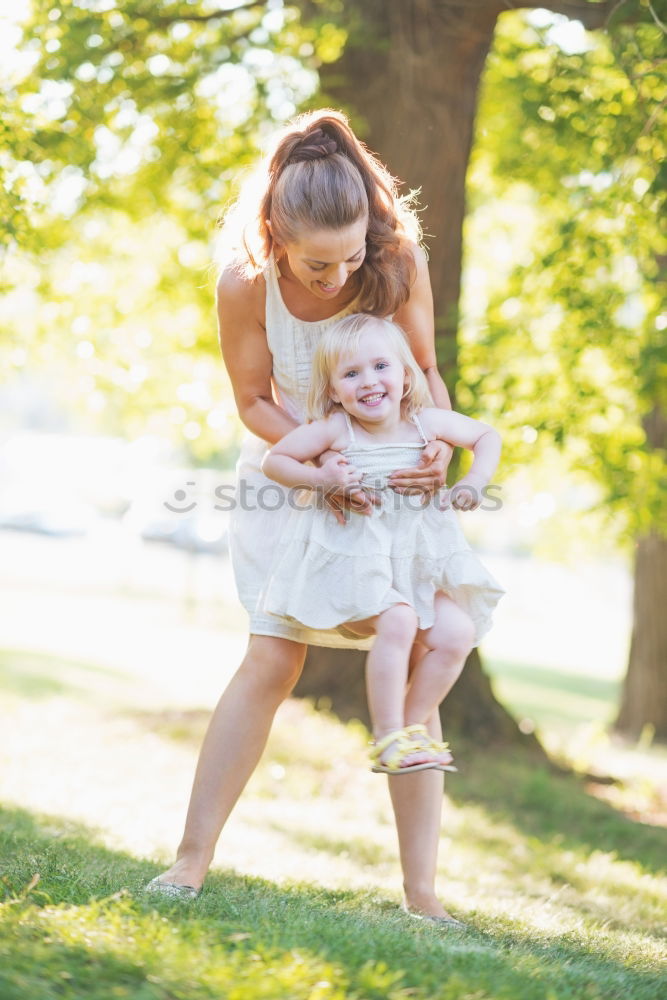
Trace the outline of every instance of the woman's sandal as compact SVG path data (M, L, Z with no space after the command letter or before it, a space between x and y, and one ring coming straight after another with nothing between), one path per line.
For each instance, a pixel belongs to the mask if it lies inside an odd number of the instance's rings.
M409 737L407 729L401 729L386 734L380 741L375 744L369 754L372 763L371 770L376 773L384 773L392 775L405 774L434 768L438 766L436 761L401 766L401 762L407 757L413 754L425 751L429 749ZM381 756L387 748L395 742L396 746L384 763L380 761Z
M454 928L466 929L469 925L451 916L444 917L440 916L430 915L409 909L407 906L403 905L401 908L405 914L412 918L421 920L435 924L448 926Z
M144 889L144 893L156 893L162 896L188 901L196 899L200 895L201 890L189 885L181 885L174 883L160 881L158 876L147 884Z
M413 745L420 750L440 755L447 754L451 755L448 743L435 740L428 732L427 728L422 724L415 724L405 727L404 732L413 737ZM446 772L457 772L458 770L453 763L445 764L434 762L432 766L436 769Z

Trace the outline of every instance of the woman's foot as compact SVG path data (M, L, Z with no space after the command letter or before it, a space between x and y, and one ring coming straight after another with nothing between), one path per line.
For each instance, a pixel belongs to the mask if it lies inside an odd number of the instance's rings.
M434 893L420 894L410 894L410 896L406 893L401 908L412 917L429 920L434 922L462 926L466 926L445 909L437 898Z
M183 898L193 898L200 892L208 867L208 863L204 868L201 861L183 857L176 860L173 865L150 882L146 888L149 891L161 892L166 895L179 896ZM177 891L181 888L191 891L181 893Z
M201 891L190 885L181 885L164 881L156 877L147 884L144 889L145 893L159 894L160 896L178 899L185 901L195 900L199 895Z

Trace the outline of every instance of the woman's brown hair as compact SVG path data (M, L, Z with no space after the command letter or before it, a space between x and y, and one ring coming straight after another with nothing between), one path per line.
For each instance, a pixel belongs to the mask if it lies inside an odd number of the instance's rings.
M414 276L414 256L411 244L420 241L420 229L411 196L399 197L394 179L383 165L355 135L342 112L326 109L305 114L291 122L278 138L272 153L261 165L259 174L245 184L237 201L225 218L222 235L226 250L234 252L237 260L245 258L247 271L258 273L270 258L274 245L294 241L305 229L342 229L367 216L366 257L354 277L358 284L357 310L383 316L391 315L408 299ZM234 228L238 231L237 240L233 238Z

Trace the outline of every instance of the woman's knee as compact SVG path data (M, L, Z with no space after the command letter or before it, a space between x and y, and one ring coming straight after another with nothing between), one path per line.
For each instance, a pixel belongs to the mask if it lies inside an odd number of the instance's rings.
M304 644L277 637L251 635L248 649L242 667L247 672L252 672L258 683L278 689L287 697L298 681L304 665L307 648Z

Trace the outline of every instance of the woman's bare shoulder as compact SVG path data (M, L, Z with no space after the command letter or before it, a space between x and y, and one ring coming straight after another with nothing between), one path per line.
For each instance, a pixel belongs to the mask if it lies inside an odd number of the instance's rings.
M405 245L412 258L413 263L417 274L428 273L428 256L424 247L410 239L405 239Z
M262 274L251 275L242 266L236 263L231 263L224 267L220 273L216 285L216 296L219 312L232 313L237 317L241 315L246 316L250 315L259 319L263 325L265 307L265 281Z

